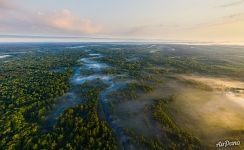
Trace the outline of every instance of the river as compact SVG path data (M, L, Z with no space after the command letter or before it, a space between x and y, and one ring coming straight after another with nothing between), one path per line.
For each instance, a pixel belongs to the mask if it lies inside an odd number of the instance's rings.
M87 51L88 55L88 56L84 58L80 58L77 62L78 66L74 67L74 73L71 78L70 81L70 90L63 96L59 98L59 103L56 105L54 107L48 116L48 126L50 127L54 125L61 114L67 109L78 104L82 103L82 97L79 96L80 94L78 90L79 86L86 82L87 81L91 81L99 79L100 80L105 84L107 85L107 88L100 93L100 101L105 119L107 123L112 129L115 133L123 149L131 149L132 147L129 143L129 139L126 135L123 130L116 122L112 116L111 112L110 111L108 100L108 96L110 93L120 89L126 86L126 82L123 82L115 81L116 77L118 77L122 75L117 75L115 76L102 74L102 70L111 67L107 64L98 62L97 59L103 57L101 54L97 53L91 53L91 51ZM93 72L89 75L82 75L82 70L85 69Z

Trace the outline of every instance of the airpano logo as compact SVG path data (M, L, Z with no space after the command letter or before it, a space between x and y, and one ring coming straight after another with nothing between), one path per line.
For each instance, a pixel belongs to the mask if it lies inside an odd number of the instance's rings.
M242 143L239 141L232 141L226 140L224 141L219 141L216 145L216 147L220 148L223 147L238 146Z

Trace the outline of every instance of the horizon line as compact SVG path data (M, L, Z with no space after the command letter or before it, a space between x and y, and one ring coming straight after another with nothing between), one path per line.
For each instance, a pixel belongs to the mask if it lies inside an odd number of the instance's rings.
M4 42L0 41L0 43L87 43L91 42L104 43L144 43L173 44L180 44L199 45L243 45L244 47L244 41L239 42L221 41L223 42L207 41L202 41L182 40L165 40L157 38L149 38L151 39L145 38L131 38L111 37L103 37L95 36L97 37L91 36L76 36L72 35L68 36L62 35L34 35L16 34L0 34L0 39L9 38L16 38L23 39L27 38L44 39L77 39L96 40L116 40L114 41L91 41L87 42L83 41L78 42L76 41L66 41L68 42L62 41L29 41L25 42L19 41L10 41Z

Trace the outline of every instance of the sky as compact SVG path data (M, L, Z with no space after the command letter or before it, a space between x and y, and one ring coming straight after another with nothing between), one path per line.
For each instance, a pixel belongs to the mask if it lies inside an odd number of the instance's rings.
M0 42L11 42L59 41L63 41L67 42L74 41L145 41L170 42L203 42L226 43L244 43L244 0L153 0L65 0L0 0Z

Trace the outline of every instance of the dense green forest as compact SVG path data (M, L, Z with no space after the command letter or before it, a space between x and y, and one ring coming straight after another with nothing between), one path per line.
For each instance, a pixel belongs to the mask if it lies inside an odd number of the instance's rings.
M52 44L34 45L4 46L0 47L2 54L10 53L11 57L0 60L0 149L107 149L121 149L124 145L136 148L157 149L202 149L206 148L198 138L182 128L174 119L168 108L168 104L175 100L174 96L164 96L172 91L163 90L169 86L179 86L201 90L205 92L213 92L214 88L201 82L180 78L179 75L194 74L215 77L227 77L243 81L244 68L242 59L235 59L236 55L243 55L242 51L235 49L235 53L229 52L226 47L220 47L223 51L215 50L219 47L199 46L194 50L184 45L153 45L141 44L135 45L127 44L99 44L94 46L86 43L84 47L76 48L77 44ZM129 127L122 125L115 123L134 116L134 120L138 119L142 115L145 124L152 124L156 128L159 135L152 137L145 132L141 133ZM50 114L58 110L59 105L69 98L67 95L73 92L78 93L74 99L81 99L66 108L49 124ZM116 130L120 128L128 140L123 143ZM242 91L242 88L231 88L227 91ZM121 111L126 111L125 116L120 118ZM108 106L108 110L103 110L104 105ZM137 114L136 109L143 108ZM72 84L72 82L79 82L82 84ZM155 95L161 97L154 100ZM130 113L126 112L130 109L134 110ZM105 98L100 98L103 93ZM102 69L102 63L106 66Z
M73 69L70 67L76 64L78 59L84 54L84 52L75 50L71 51L64 50L56 52L50 51L42 53L38 53L34 52L29 54L17 57L10 62L1 64L0 75L0 134L0 149L81 149L115 149L115 142L111 130L107 127L106 123L98 118L97 110L99 106L97 93L93 93L96 91L95 87L91 88L82 88L82 95L87 97L87 102L65 111L53 128L49 129L43 128L43 124L46 123L46 118L47 114L57 102L59 96L64 95L70 87L69 82ZM63 68L61 72L56 72L55 68Z

